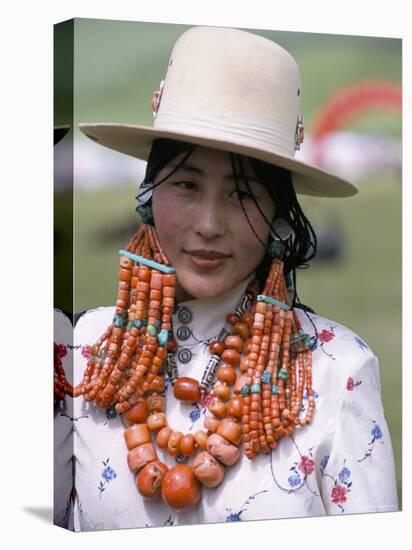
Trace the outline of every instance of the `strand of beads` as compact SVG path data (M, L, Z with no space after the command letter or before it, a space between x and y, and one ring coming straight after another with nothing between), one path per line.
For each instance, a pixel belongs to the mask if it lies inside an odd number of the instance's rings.
M63 356L67 353L65 351L60 356L59 351L59 346L54 342L54 402L56 403L61 400L65 398L65 395L73 396L73 387L67 379L62 363L61 356ZM63 346L64 350L66 348Z
M312 420L315 404L311 380L311 368L312 364L310 346L302 350L294 350L291 343L302 335L296 312L292 311L283 273L283 263L275 258L266 282L263 295L258 296L252 327L252 339L247 349L248 353L244 362L246 370L241 391L243 398L242 423L244 448L247 458L252 459L259 453L267 453L277 445L278 440L293 433L297 425L304 425ZM298 418L303 398L303 390L305 383L308 396L308 409L304 419Z

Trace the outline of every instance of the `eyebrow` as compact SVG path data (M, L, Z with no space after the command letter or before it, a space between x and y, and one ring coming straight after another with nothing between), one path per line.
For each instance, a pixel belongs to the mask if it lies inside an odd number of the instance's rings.
M173 170L178 169L175 171L182 171L195 174L202 176L205 176L206 174L204 171L196 166L189 163L186 163L179 165L171 162L170 166ZM260 184L260 182L256 177L249 174L245 174L248 181L254 181ZM233 181L234 177L233 173L225 175L224 179L228 181ZM241 179L241 174L236 175Z

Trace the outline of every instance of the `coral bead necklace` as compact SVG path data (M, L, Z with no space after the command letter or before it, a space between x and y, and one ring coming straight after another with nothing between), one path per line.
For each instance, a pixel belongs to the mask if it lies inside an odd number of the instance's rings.
M209 344L210 358L200 381L179 375L175 358L176 345L172 331L172 315L175 303L176 275L161 247L153 227L143 223L125 251L120 251L118 294L113 322L93 346L82 380L74 390L74 394L105 408L112 406L122 415L128 427L125 431L128 466L135 475L137 488L145 499L161 499L174 510L186 509L197 504L201 498L202 486L216 487L224 481L226 468L235 464L240 458L242 443L245 456L252 461L260 452L266 454L276 447L279 441L312 421L315 405L311 381L312 361L309 337L303 333L295 310L291 308L281 260L274 258L262 294L258 294L256 282L249 284L235 311L228 314L218 338ZM165 375L172 384L174 398L191 404L198 402L211 391L213 396L208 406L209 416L205 418L204 429L193 434L176 431L168 424L166 413ZM170 468L158 459L156 445L176 460L176 465ZM302 412L303 394L306 389L308 400L307 410Z

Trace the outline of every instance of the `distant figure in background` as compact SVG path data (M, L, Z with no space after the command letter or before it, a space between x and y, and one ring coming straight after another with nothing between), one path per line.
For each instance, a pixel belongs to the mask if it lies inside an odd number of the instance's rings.
M79 318L75 333L75 487L74 527L76 531L390 511L398 509L392 448L381 402L378 362L366 343L349 329L310 312L300 304L296 288L296 270L316 256L317 238L297 199L297 193L338 198L355 194L358 189L346 181L293 158L304 138L300 110L301 88L298 66L289 53L273 42L254 34L232 29L199 27L183 32L173 48L164 82L153 97L154 127L116 124L83 124L80 129L97 143L148 161L145 177L137 197L142 224L120 255L117 304L89 311Z

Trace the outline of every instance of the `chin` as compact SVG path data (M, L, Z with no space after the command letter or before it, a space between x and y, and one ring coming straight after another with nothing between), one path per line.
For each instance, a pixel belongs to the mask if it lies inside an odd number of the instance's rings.
M231 285L214 283L211 281L206 281L202 280L200 281L194 281L188 282L182 281L180 285L182 291L178 293L183 297L180 301L184 301L192 299L210 299L221 296L235 286L237 283Z

